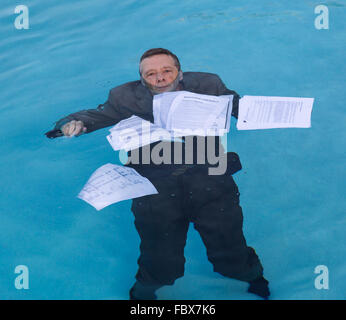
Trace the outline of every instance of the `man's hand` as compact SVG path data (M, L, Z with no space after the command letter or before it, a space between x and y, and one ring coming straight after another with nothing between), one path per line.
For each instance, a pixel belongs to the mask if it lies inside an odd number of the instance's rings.
M65 124L61 127L61 130L65 136L71 137L74 136L78 136L86 132L87 128L85 127L83 122L81 121L79 121L73 120Z

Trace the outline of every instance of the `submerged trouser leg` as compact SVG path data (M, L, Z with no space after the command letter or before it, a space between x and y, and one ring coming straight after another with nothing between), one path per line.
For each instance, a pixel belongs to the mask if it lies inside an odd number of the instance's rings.
M153 300L157 299L157 297L155 293L156 290L162 286L155 286L143 285L140 281L136 281L132 288L130 290L130 300Z
M199 232L207 250L208 259L213 265L215 271L225 276L245 281L253 280L259 277L263 274L263 268L253 248L247 246L245 238L243 234L243 219L242 210L239 204L239 193L236 184L231 176L207 176L203 177L196 177L190 180L189 190L191 195L197 194L196 199L190 199L194 209L193 218L195 229Z
M184 275L184 262L185 264L184 250L189 222L183 214L181 207L181 202L180 198L182 191L178 185L176 177L168 177L162 182L155 182L154 184L160 194L151 195L139 198L133 200L132 210L135 217L135 225L141 239L140 250L140 256L138 260L139 269L136 275L137 281L144 285L153 285L160 286L173 284L175 280Z

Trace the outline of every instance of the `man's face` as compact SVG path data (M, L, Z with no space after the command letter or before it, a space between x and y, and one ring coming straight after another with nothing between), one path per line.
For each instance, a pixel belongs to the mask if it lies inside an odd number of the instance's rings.
M177 79L179 71L175 65L174 60L171 56L164 54L159 54L143 59L140 65L141 76L151 91L158 94L159 93L171 91L175 90L177 83L176 79Z

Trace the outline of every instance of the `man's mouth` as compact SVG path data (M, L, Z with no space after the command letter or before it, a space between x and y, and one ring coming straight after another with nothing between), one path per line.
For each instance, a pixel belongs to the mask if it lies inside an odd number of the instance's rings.
M170 87L171 84L167 84L169 85L161 86L156 86L156 89L160 90Z

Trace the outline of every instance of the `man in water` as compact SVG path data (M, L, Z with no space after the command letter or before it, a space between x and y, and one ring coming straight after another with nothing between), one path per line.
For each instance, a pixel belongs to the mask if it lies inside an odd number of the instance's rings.
M189 223L193 223L195 228L199 233L207 250L208 259L213 265L215 271L227 277L248 282L248 291L266 299L270 294L267 281L263 276L263 268L254 249L247 245L243 233L243 219L242 210L239 204L239 191L231 175L242 168L237 153L227 152L227 169L223 174L215 175L208 174L209 163L201 164L197 163L195 157L192 164L141 164L127 164L149 179L158 190L158 194L133 199L131 210L135 217L135 225L141 240L136 281L130 291L130 299L137 300L157 299L155 291L165 285L171 285L184 274L184 250ZM155 48L147 51L142 55L139 66L140 80L129 82L111 89L106 102L95 109L84 110L68 115L57 122L54 130L47 132L47 137L52 138L59 136L76 136L115 124L134 115L153 122L153 96L165 92L184 90L201 94L216 95L233 95L233 104L232 115L237 118L239 96L236 92L228 89L216 74L197 72L182 72L178 57L167 49ZM164 142L171 144L173 152L175 142ZM137 151L142 155L143 151L140 147Z

